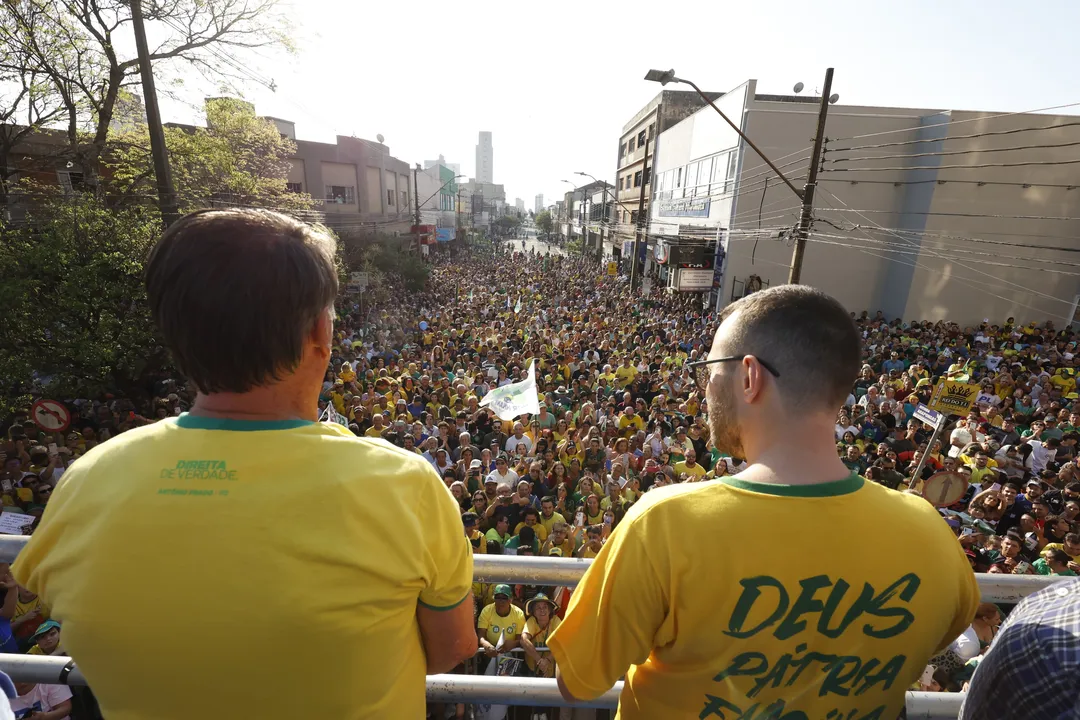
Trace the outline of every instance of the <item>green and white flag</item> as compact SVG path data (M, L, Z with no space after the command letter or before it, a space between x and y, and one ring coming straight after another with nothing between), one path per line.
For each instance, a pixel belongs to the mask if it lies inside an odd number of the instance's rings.
M537 393L535 377L535 361L530 361L526 379L520 382L510 384L494 389L485 395L480 403L480 407L490 407L501 420L512 420L524 414L539 414L539 399Z
M521 298L519 294L519 297L514 307L514 310L515 314L519 314L521 312L522 308Z
M348 418L337 412L332 403L328 403L326 408L319 418L320 422L335 423L347 428L348 426Z

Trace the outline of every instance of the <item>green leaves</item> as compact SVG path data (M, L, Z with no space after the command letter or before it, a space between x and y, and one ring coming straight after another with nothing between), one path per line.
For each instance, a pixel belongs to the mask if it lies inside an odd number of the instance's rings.
M142 281L144 259L161 231L160 216L151 204L111 209L88 195L49 199L34 209L26 224L0 231L0 301L7 311L7 321L0 326L0 376L6 395L1 401L10 409L17 401L18 392L9 392L9 387L37 377L48 393L64 397L94 395L106 391L132 391L149 373L165 366L166 359L151 322Z
M554 222L550 212L545 210L535 215L535 224L539 231L545 233L551 233L554 229Z

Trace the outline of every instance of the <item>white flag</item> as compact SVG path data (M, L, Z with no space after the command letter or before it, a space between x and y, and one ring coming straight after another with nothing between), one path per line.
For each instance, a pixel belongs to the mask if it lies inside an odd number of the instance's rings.
M480 403L481 407L490 407L501 420L512 420L523 414L539 414L539 401L536 388L535 373L535 361L531 361L525 381L510 384L494 389L485 395Z
M335 423L347 428L349 423L347 418L337 412L332 403L328 403L327 406L319 418L320 422Z
M522 308L521 300L520 295L519 297L514 308L515 315L521 312Z

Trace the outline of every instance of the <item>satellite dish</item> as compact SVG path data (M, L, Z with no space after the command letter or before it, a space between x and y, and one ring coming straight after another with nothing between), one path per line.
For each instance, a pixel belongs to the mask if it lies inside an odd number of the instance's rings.
M829 97L829 102L830 104L834 104L838 102L840 96L838 94L834 93Z
M804 88L804 83L800 82L797 82L794 87L793 90L795 94L801 93Z
M377 136L376 136L379 143L383 143L384 141L384 136L381 134L377 134Z

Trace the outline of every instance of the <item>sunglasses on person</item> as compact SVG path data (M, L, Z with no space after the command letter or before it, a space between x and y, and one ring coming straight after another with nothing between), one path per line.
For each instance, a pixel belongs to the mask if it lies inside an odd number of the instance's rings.
M747 356L743 355L738 355L692 362L687 364L687 368L693 370L697 386L703 392L707 389L711 376L711 365L718 363L741 361ZM779 372L768 362L758 357L754 356L760 365L768 372L776 378L780 377Z

